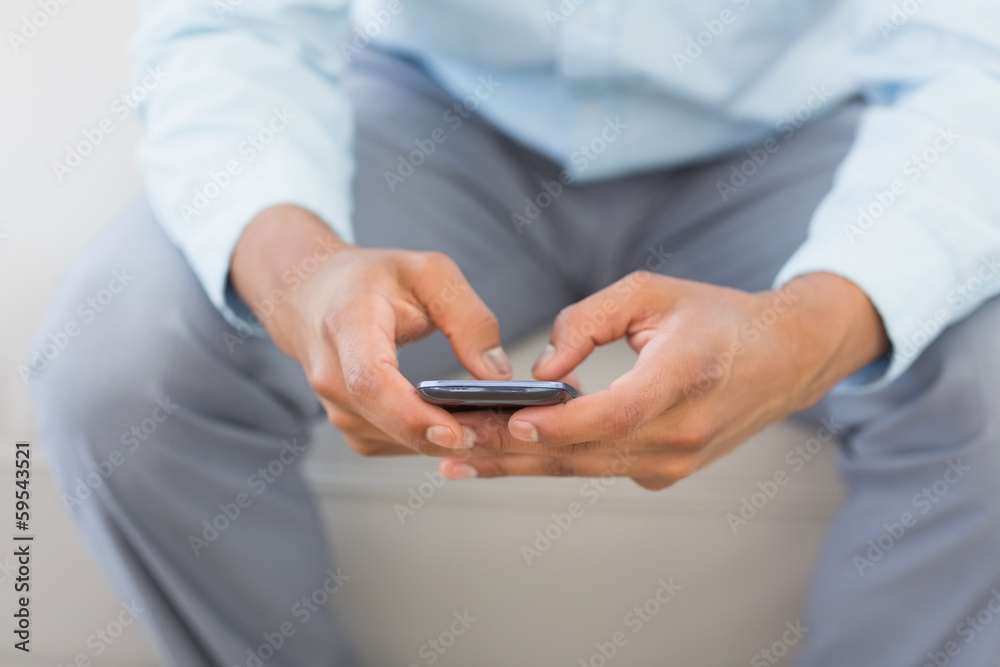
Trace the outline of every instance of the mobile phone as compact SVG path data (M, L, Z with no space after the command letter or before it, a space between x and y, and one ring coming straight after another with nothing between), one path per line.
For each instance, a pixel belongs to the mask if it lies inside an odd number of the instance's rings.
M424 381L417 384L417 390L423 400L450 410L498 408L514 408L551 405L565 402L580 395L572 385L561 382L531 381L491 381L457 380L455 381Z

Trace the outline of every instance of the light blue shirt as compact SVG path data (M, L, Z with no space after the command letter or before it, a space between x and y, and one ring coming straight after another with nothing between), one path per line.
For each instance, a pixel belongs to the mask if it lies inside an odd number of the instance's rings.
M441 84L506 133L564 165L568 176L580 182L652 168L676 166L763 144L771 156L805 124L861 93L869 101L855 144L839 169L832 189L812 216L809 238L783 266L775 285L812 271L834 271L859 285L878 308L894 347L892 356L841 386L872 390L895 379L946 327L965 317L1000 289L1000 4L979 0L361 0L147 0L134 46L136 79L161 73L140 109L146 130L138 152L155 212L172 239L181 247L210 298L231 322L241 323L226 287L231 252L242 230L259 211L278 203L294 203L317 213L344 239L351 240L352 117L340 81L349 60L373 43L420 57ZM736 160L729 179L716 184L720 197L729 197L765 157L752 149Z

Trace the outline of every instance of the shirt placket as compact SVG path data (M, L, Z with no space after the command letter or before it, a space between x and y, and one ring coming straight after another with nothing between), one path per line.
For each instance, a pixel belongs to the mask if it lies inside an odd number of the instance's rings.
M571 123L571 153L599 139L610 120L620 113L616 82L618 71L618 41L620 2L616 0L561 0L553 10L565 19L556 26L555 47L555 66L559 75L566 84L573 103L572 118L566 120ZM599 157L604 167L611 167L617 152L605 144L605 149Z

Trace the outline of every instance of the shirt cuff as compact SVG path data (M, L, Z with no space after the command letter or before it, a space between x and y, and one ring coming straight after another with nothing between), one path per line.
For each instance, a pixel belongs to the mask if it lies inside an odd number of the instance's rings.
M911 223L906 204L898 202L893 213L864 228L849 224L814 223L815 227L836 231L813 235L794 253L777 275L774 284L778 288L800 275L815 272L830 272L850 280L866 293L880 315L892 345L891 352L839 383L831 392L835 394L869 393L885 387L907 370L913 362L948 326L953 312L945 305L949 288L956 283L956 272L951 259L942 248L942 244L924 230ZM848 219L836 202L824 204L817 212L817 217L836 215L842 220ZM861 214L860 210L854 212L851 222Z
M233 175L230 186L200 210L187 200L181 203L161 201L156 207L159 218L169 221L164 226L184 253L192 269L210 300L228 322L244 334L262 336L267 334L260 322L234 291L229 281L229 272L233 251L247 225L263 210L281 204L291 204L309 210L327 223L344 241L353 242L353 233L350 224L349 180L322 176L312 161L297 158L290 149L286 154L255 165L253 170Z

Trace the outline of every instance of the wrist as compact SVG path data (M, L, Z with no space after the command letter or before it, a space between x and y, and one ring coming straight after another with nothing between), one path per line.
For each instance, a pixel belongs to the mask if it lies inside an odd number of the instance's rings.
M231 260L229 278L236 293L250 309L263 319L276 303L284 302L290 289L298 287L317 267L319 262L344 249L354 247L344 241L316 215L298 206L284 204L265 209L249 223L235 246Z
M795 300L790 346L795 350L800 361L797 367L813 369L803 392L808 405L818 400L837 384L878 359L892 348L879 312L863 290L850 280L836 274L825 272L816 272L798 276L781 289L790 293Z

